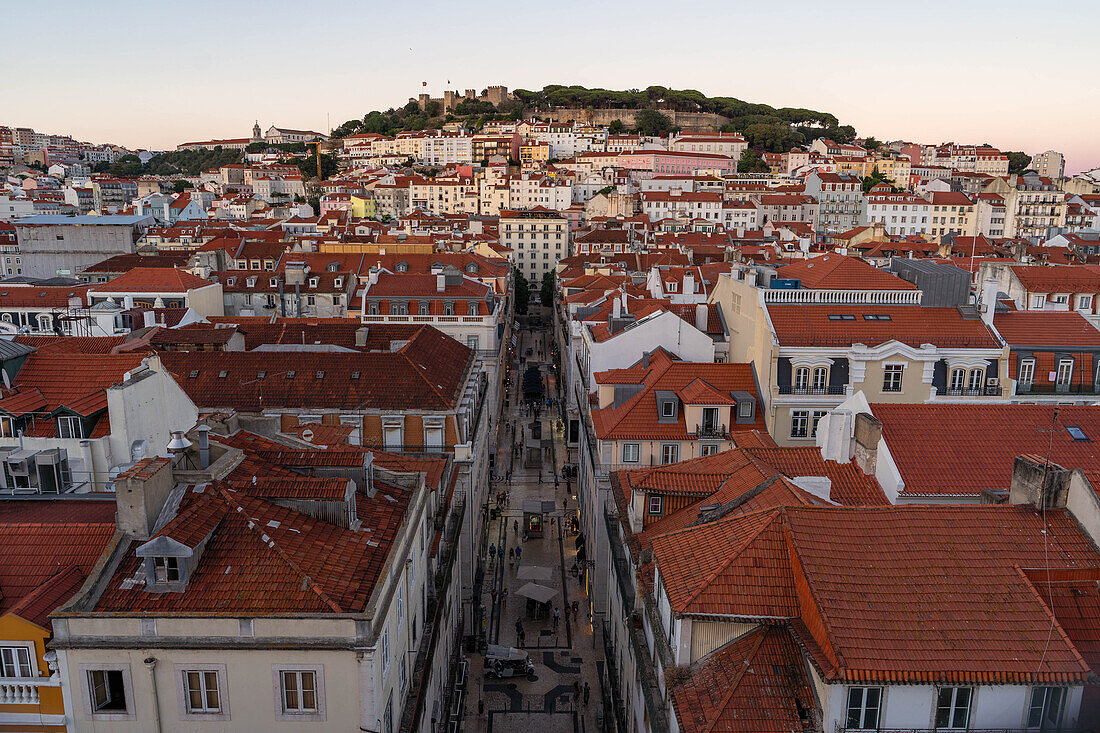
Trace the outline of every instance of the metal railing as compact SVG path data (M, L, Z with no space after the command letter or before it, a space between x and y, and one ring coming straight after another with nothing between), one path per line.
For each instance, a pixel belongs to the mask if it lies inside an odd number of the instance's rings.
M705 424L701 425L697 425L695 429L695 434L697 438L725 438L729 436L726 426L720 424L710 425Z
M1041 384L1016 382L1016 395L1030 395L1047 394L1052 395L1065 394L1100 395L1100 384L1056 384L1047 383Z
M919 728L875 728L871 729L845 726L838 721L834 727L834 733L946 733L953 730L964 730L960 729L923 727ZM1083 733L1087 729L1077 726L1040 727L1026 728L965 728L966 733L1036 733L1041 730L1045 733Z
M763 290L765 303L783 304L788 303L851 304L920 305L923 291L917 290L892 291L888 290L836 290L807 288L790 290L765 288Z
M802 387L791 385L778 385L778 394L783 395L845 395L847 391L847 385L829 385L822 387Z
M1003 388L999 386L987 386L973 389L948 389L943 393L948 396L1001 396L1003 393Z

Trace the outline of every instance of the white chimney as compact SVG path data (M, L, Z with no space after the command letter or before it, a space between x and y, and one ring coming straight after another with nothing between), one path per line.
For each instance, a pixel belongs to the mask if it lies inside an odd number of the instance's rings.
M838 409L828 412L819 422L816 442L821 449L822 459L845 463L850 462L852 453L853 415L851 411Z
M446 289L446 276L441 273L436 275L436 286L437 292L443 293Z
M995 279L990 278L985 280L983 284L981 296L982 310L982 320L988 325L992 325L996 309L998 290L999 292L998 284Z
M151 310L144 310L142 316L143 314L143 323L144 327L151 327L156 325L155 312Z
M700 332L707 333L708 313L708 306L704 303L696 304L695 313L695 326Z
M617 319L621 317L621 303L617 295L613 301L612 317Z
M627 296L624 291L621 295L622 308L622 312L624 315L629 314L629 305Z
M694 276L691 271L687 271L683 278L683 285L682 290L683 294L688 295L694 294L695 290Z

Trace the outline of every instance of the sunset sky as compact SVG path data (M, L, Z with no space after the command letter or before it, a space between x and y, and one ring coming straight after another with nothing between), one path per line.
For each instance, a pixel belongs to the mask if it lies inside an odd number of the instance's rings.
M485 2L355 3L330 0L167 4L102 0L95 2L16 3L5 8L4 20L24 41L0 46L0 58L6 71L0 83L0 123L134 147L165 149L187 140L248 136L253 123L322 130L372 110L398 106L423 89L438 95L445 86L482 89L491 84L535 89L553 83L626 89L656 84L777 105L830 111L862 135L936 143L951 140L1035 153L1051 148L1065 153L1069 173L1100 166L1100 95L1095 77L1100 51L1094 35L1100 19L1100 3L1072 0L1053 3L929 0L920 4L880 2L572 2L545 3Z

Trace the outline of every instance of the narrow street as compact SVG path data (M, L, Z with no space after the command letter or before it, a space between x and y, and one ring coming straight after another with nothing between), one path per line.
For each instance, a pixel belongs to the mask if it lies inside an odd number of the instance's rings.
M483 628L487 644L521 648L529 654L534 665L534 675L498 678L484 676L485 657L479 652L470 656L470 684L464 731L504 731L537 730L543 733L599 731L602 719L600 692L602 644L595 640L576 570L576 535L562 525L576 515L575 485L561 478L565 451L557 404L547 407L546 398L557 398L551 353L553 337L549 329L541 331L520 330L506 398L507 405L498 436L496 476L490 491L490 516L488 544L498 549L496 560L486 559L481 601L486 613ZM546 391L537 411L523 402L524 373L532 364L540 368ZM538 617L537 604L517 594L525 585L533 584L549 598L546 617ZM536 535L540 520L530 523L532 509L541 511L542 537ZM578 609L576 619L570 610L575 600ZM554 622L554 609L561 613L559 622ZM526 529L536 528L525 540Z

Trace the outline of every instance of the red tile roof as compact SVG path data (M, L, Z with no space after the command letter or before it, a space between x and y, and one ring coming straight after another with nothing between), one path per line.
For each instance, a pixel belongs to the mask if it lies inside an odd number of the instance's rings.
M883 423L883 437L904 482L903 496L962 496L977 498L983 490L1008 491L1015 457L1026 454L1045 456L1066 468L1100 472L1100 408L1091 406L1002 404L998 405L926 404L883 404L872 406L872 413ZM1074 440L1065 426L1078 426L1089 440Z
M831 682L1066 684L1086 681L1090 669L1022 569L1049 567L1055 570L1100 570L1100 554L1068 510L1038 511L1032 506L913 506L874 508L788 507L724 518L654 538L654 558L674 611L681 614L717 614L745 620L772 619L808 635L806 648L823 678Z
M356 613L364 610L389 555L392 540L375 531L351 531L245 494L222 485L208 485L201 492L193 488L185 494L177 520L187 516L202 527L193 534L206 533L210 536L183 593L147 593L140 559L131 551L122 562L96 603L94 611L130 613L267 615L291 613Z
M182 293L190 290L208 286L212 283L182 270L174 268L148 267L136 267L106 283L89 286L89 292L94 294L113 293Z
M683 409L677 409L676 422L659 422L655 390L678 392L696 379L704 380L709 388L724 394L739 391L757 397L751 364L700 363L675 361L661 349L650 356L649 365L597 373L594 378L598 384L637 384L639 379L644 386L638 393L616 406L592 410L593 429L600 440L635 439L687 439L689 432ZM765 429L760 409L755 409L753 424L737 424L734 419L726 428L732 433ZM690 426L693 436L695 426Z
M777 272L780 278L801 280L802 287L817 289L863 290L916 290L917 286L892 274L873 266L862 259L835 254L827 254L817 257L810 258L779 268Z
M1100 293L1100 265L1071 265L1067 266L1049 265L1031 265L1029 266L1015 266L1011 269L1025 289L1030 292L1047 293Z
M926 343L941 347L995 349L1002 347L985 323L980 318L964 318L956 308L911 306L767 304L767 310L781 347L846 347L856 343L872 346L897 341L917 349ZM883 319L868 319L867 316L889 316ZM854 318L839 319L840 315Z
M1042 347L1068 349L1100 349L1100 330L1081 314L1074 311L1014 311L996 313L994 321L994 327L1008 345L1015 347Z
M708 655L692 667L690 679L671 689L673 708L682 733L798 733L811 731L810 712L818 707L806 671L801 651L788 631L782 627L760 626Z
M106 407L106 389L123 381L125 373L140 366L145 354L106 355L46 354L36 352L30 355L18 371L13 383L13 387L0 402L0 410L5 411L10 403L14 412L21 414L28 411L28 404L41 405L32 409L37 412L50 412L64 405L84 415ZM32 397L24 397L24 393L31 393Z
M238 352L166 352L160 355L163 362L195 404L204 409L228 408L251 412L283 408L334 409L415 409L444 411L454 409L461 395L467 370L475 355L470 349L433 328L421 327L399 348L391 352L326 353L320 363L315 353L295 351Z
M86 293L89 286L29 286L11 283L0 284L0 310L11 308L67 309L71 298L79 298L82 304L86 304Z

